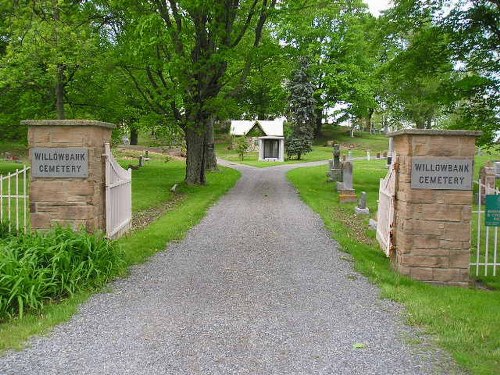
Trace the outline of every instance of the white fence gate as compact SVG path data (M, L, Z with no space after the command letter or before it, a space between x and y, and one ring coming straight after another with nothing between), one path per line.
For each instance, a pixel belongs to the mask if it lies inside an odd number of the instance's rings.
M113 239L119 237L131 228L132 213L131 170L125 170L118 164L112 155L109 143L105 143L105 185L106 215L106 231L107 237Z
M24 166L21 170L17 169L16 172L9 173L5 176L0 174L0 223L6 222L8 226L8 231L21 231L26 232L28 225L28 214L29 216L28 205L29 194L28 187L28 172L31 167Z
M476 248L472 250L472 259L470 264L476 276L497 276L497 268L500 267L500 260L498 256L498 227L485 226L485 210L483 210L481 192L483 192L487 195L496 195L500 194L499 190L488 186L481 183L481 180L478 181L479 189L477 207L477 211L473 211L477 216Z
M377 230L376 237L381 247L388 257L390 254L392 243L392 232L394 221L394 215L395 209L394 205L395 201L396 181L396 172L394 163L390 165L388 173L386 177L380 180L378 209L377 214Z

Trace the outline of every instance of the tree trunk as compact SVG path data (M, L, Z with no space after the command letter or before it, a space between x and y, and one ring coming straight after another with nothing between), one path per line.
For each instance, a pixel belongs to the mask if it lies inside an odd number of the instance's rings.
M189 127L185 129L185 137L187 149L186 168L186 175L185 180L188 185L203 185L206 183L205 170L205 132L200 128L195 128Z
M137 129L133 127L130 130L130 145L137 145L138 143L138 129Z
M205 171L212 171L217 170L217 162L215 149L214 130L214 121L213 117L210 117L207 122L205 134L205 155L206 153L205 162Z
M426 121L426 129L432 129L432 119L430 118L429 117Z
M65 70L65 66L62 64L58 64L57 69L57 74L55 90L56 102L56 108L57 118L60 120L65 119L64 98L64 92Z
M368 130L370 134L373 134L373 126L372 119L374 111L374 109L369 109L367 119L367 124Z
M314 136L316 139L322 136L322 120L323 108L321 107L316 107L315 112L315 123Z
M419 119L417 120L416 121L416 128L419 129L425 129L425 125L426 125L424 120L420 119Z

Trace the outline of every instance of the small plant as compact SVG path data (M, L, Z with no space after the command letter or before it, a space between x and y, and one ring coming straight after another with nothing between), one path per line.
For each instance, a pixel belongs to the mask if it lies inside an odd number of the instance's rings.
M0 239L6 238L11 236L15 234L11 227L11 224L7 221L0 221Z
M250 146L246 137L244 136L240 136L236 141L236 149L240 158L241 162L242 161L244 160L244 156L248 151Z
M80 290L101 286L120 271L122 264L122 260L113 242L108 241L102 234L89 234L83 231L75 232L68 228L57 228L45 234L32 233L8 237L0 241L0 322L16 315L22 317L26 310L37 311L45 304L51 301L56 301L71 295Z

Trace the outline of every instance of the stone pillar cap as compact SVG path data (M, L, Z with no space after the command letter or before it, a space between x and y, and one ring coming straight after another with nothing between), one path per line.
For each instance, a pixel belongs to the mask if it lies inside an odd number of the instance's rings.
M111 123L103 122L94 120L72 119L68 119L64 120L27 120L21 121L21 125L36 126L89 126L102 127L111 129L115 129L115 125Z
M402 135L417 135L440 136L452 135L456 136L467 136L480 137L483 133L482 131L460 130L447 130L425 129L404 129L393 132L387 134L388 137L392 137Z

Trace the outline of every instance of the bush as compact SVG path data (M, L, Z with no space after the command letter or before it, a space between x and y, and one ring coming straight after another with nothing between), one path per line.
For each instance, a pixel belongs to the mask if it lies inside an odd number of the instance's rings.
M92 235L85 232L75 232L68 228L57 228L45 234L27 234L14 237L8 237L0 241L0 322L16 315L22 316L26 310L37 311L46 303L58 300L71 295L80 290L101 286L122 269L123 261L114 243L107 240L102 234Z
M308 139L294 138L292 137L286 141L286 151L288 159L292 159L295 156L299 161L303 155L312 151L312 141Z

